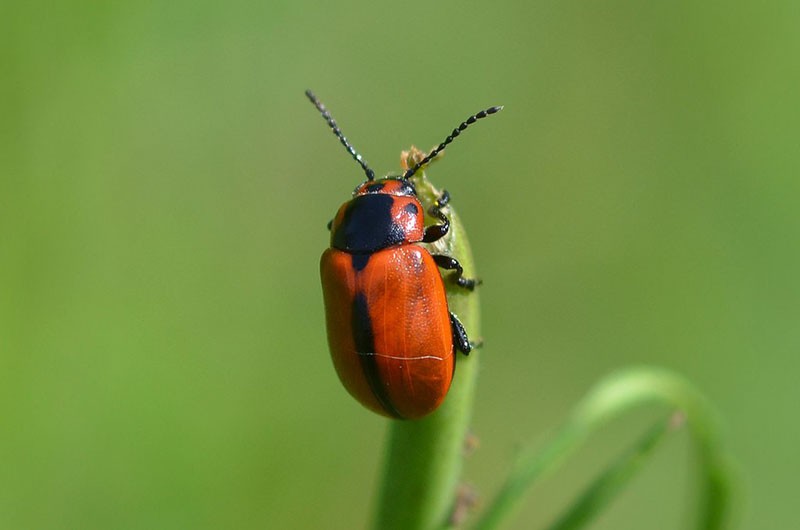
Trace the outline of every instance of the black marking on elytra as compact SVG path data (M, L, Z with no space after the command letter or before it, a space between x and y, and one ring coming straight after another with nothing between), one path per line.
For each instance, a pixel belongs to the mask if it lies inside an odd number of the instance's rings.
M358 272L362 271L367 265L372 254L368 253L354 253L350 254L351 258L351 262L354 269Z
M403 243L407 237L401 226L393 222L391 208L394 201L393 196L382 194L373 194L355 197L348 204L341 222L333 233L331 242L334 248L351 252L373 252L394 245Z
M375 353L374 334L367 300L364 292L357 292L354 298L352 308L351 323L356 351L359 356L360 363L366 379L375 397L387 413L398 418L402 417L389 398L385 384L381 380Z
M348 141L339 128L337 123L333 118L322 102L313 94L311 90L306 90L305 93L308 99L313 103L335 135L350 154L359 164L365 172L368 180L374 180L374 172L363 159L362 157Z
M414 175L419 169L435 157L442 151L470 125L483 118L496 113L502 109L502 106L495 106L479 112L468 118L452 131L451 134L422 160L403 174L403 178L407 179Z
M409 213L413 215L417 215L419 211L419 209L416 204L412 203L414 202L410 202L404 206L404 210Z

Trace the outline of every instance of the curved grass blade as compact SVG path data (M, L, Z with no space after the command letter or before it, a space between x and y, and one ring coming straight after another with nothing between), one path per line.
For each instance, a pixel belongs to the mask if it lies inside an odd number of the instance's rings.
M598 477L548 530L575 530L582 528L593 520L595 516L599 515L622 490L635 475L669 433L685 423L681 414L675 414L668 420L660 421L652 427L625 453L614 462Z
M529 450L520 454L507 480L497 496L474 528L478 530L491 530L499 527L521 501L524 494L538 479L555 468L584 442L592 432L633 408L654 403L664 405L673 410L677 409L685 415L699 458L697 509L695 528L705 530L718 530L724 528L730 517L732 486L730 462L723 450L716 413L703 395L683 377L664 369L648 367L624 369L609 376L596 385L574 410L567 422L549 443L542 450Z

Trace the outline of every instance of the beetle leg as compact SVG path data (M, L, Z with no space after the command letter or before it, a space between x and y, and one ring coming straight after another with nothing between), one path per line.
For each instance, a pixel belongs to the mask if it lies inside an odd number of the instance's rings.
M443 269L456 271L455 276L455 280L458 285L471 291L476 285L480 285L482 283L480 279L464 278L463 275L463 268L459 262L453 257L439 254L433 254L432 256L436 264Z
M333 220L330 220L327 224L327 229L330 231L332 227Z
M456 315L451 312L449 312L454 346L456 350L460 351L468 356L474 345L471 343L463 326L456 316Z
M437 200L437 204L435 205L439 208L443 208L444 207L449 203L450 199L450 195L448 191L447 190L443 190L441 195L440 196Z
M430 208L428 214L437 218L443 223L439 225L432 225L426 228L423 237L423 242L428 243L434 242L442 238L448 233L450 224L449 219L441 210L443 208L449 203L450 196L447 190L443 190L435 205Z

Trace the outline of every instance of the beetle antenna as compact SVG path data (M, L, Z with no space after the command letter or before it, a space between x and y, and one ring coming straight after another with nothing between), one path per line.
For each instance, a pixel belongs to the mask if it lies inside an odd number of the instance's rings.
M423 160L419 162L413 167L409 169L403 174L402 178L407 179L411 177L423 166L429 162L439 154L449 144L457 137L470 125L481 119L498 112L503 109L503 106L494 106L480 112L471 116L455 128L447 138L427 155Z
M306 90L305 94L308 98L315 106L332 130L335 135L350 154L360 165L365 172L368 180L374 180L374 172L357 152L354 148L348 141L339 128L338 125L322 102L315 96L311 90Z

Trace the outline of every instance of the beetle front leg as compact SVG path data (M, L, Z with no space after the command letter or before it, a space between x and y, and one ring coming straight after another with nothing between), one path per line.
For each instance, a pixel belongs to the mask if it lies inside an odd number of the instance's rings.
M440 210L443 208L449 203L450 196L447 190L443 190L441 196L437 199L436 204L429 209L428 213L437 218L443 223L439 225L432 225L426 228L424 233L423 240L424 243L431 243L437 241L443 237L448 233L450 225L449 218Z
M481 279L463 278L463 268L459 262L454 258L450 256L438 254L433 254L432 256L437 266L447 270L455 270L455 281L457 285L471 291L474 290L475 286L482 283Z

